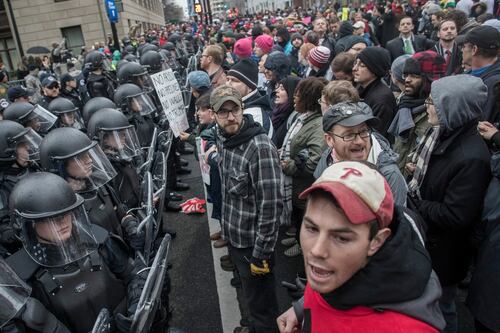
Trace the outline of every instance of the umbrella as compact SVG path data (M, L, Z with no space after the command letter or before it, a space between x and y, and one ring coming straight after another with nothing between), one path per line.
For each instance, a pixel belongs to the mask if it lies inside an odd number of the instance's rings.
M32 54L43 54L50 53L50 50L48 48L41 46L36 46L29 48L27 51L27 53Z

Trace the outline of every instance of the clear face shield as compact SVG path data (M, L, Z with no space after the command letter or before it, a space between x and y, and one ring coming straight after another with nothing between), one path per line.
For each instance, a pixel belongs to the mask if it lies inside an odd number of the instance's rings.
M130 126L130 127L120 129L100 130L99 133L99 139L100 145L103 151L111 160L124 161L130 161L141 154L141 147L136 133L134 127Z
M34 109L29 113L22 119L21 119L25 127L30 127L38 133L42 134L46 133L53 127L57 120L57 117L47 110L39 105L35 105Z
M103 60L103 64L102 66L103 70L107 71L111 71L112 69L112 64L111 60L105 57Z
M23 307L26 303L31 293L31 288L25 282L20 279L17 275L3 259L0 259L0 328L10 321Z
M16 160L18 164L24 167L28 166L29 163L39 160L39 147L42 141L42 137L35 132L32 128L26 128L22 133L10 139L8 143L10 150L15 150L16 154Z
M75 192L80 193L92 191L96 190L108 182L115 177L117 173L100 147L97 142L93 142L90 148L83 150L75 155L68 158L54 158L54 169L59 170L59 175L66 179Z
M18 222L21 223L22 237L24 247L33 260L42 266L51 267L63 266L83 258L98 249L98 244L92 231L91 224L89 221L83 205L84 199L78 195L78 202L76 207L57 216L41 217L28 216L24 214L17 213Z
M78 111L71 111L62 113L58 114L59 122L60 127L69 127L74 128L80 130L84 128L83 121Z
M138 113L141 115L148 115L156 111L156 108L150 96L146 93L140 93L140 94L127 97L127 104L128 110L132 113Z

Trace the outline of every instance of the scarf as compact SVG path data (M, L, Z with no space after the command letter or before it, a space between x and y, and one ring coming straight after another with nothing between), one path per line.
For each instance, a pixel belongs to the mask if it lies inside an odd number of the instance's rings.
M286 103L278 105L276 105L276 107L273 111L271 117L273 128L277 129L289 116L293 110L293 105L289 102L291 101L287 101Z
M412 159L412 163L416 163L416 168L414 172L412 180L408 184L410 196L415 197L421 199L420 191L420 187L424 179L432 153L435 147L439 137L440 133L440 127L436 126L428 129L423 139L420 144L417 148L416 152Z
M404 138L408 135L408 131L414 128L415 124L413 119L416 115L420 114L426 110L424 103L425 99L417 99L404 95L402 95L400 99L399 106L398 104L399 109L394 118L388 129L388 133L392 134L393 136L398 137Z
M284 144L280 156L280 161L287 161L291 160L291 143L293 139L301 129L306 120L312 115L316 113L309 111L302 114L299 114L294 122L291 126L286 135L284 139ZM291 221L290 216L291 216L292 208L293 178L289 176L282 173L282 194L284 203L284 207L283 212L281 219L281 225L289 225Z
M222 129L218 129L225 138L224 143L223 141L224 148L234 148L239 146L244 143L248 142L250 140L254 137L260 134L266 134L266 131L259 124L255 122L251 116L247 115L243 115L243 122L239 131L239 132L234 135L228 137L223 133Z

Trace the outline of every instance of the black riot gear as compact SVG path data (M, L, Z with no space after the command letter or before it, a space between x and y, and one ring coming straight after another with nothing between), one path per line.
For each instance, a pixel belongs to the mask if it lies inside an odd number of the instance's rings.
M139 299L139 295L144 285L145 277L139 271L145 266L137 261L134 264L128 254L128 249L120 238L110 234L103 229L90 223L83 209L83 197L74 193L68 183L56 175L45 173L35 173L20 181L13 191L11 197L13 217L22 224L24 249L19 251L6 260L22 279L31 283L33 294L74 333L87 333L92 327L101 308L105 307L114 313L126 313L129 317L133 312ZM121 305L126 298L127 310ZM34 205L34 209L29 208L31 200ZM125 284L128 290L125 298Z
M101 110L94 114L89 122L89 136L98 141L102 149L111 161L118 175L108 184L114 189L120 200L128 209L140 206L140 181L136 169L132 163L135 158L137 161L136 165L142 164L141 153L141 147L134 126L129 124L127 117L118 110Z
M83 122L80 116L79 109L68 99L62 97L58 97L51 102L48 107L50 111L58 117L59 121L59 127L70 127L78 129L82 129L84 127Z
M34 130L39 133L46 133L53 127L57 120L57 117L52 114L48 111L39 105L34 105L29 103L23 102L16 102L18 103L13 103L8 107L5 110L3 115L4 119L9 120L15 121L21 124L26 127L30 127Z
M16 122L8 120L2 120L0 123L0 162L14 162L17 158L21 158L26 161L35 161L39 159L39 146L42 140L40 136L30 128L25 128L20 124ZM18 150L22 148L22 152Z
M113 161L126 161L130 162L132 158L140 156L141 150L134 127L129 122L126 116L121 111L109 109L107 110L101 110L94 114L90 120L88 126L88 134L90 138L98 141L105 154Z
M175 44L169 41L170 42L165 43L162 47L164 49L170 51L175 51Z
M147 70L137 63L133 62L129 62L128 64L123 64L117 72L117 78L120 85L126 83L133 83L141 87L148 86L148 87L152 86L149 81L150 81L149 76Z
M129 46L133 46L129 44L131 44L131 40L129 36L125 36L122 38L122 42L125 47L125 48Z
M137 57L133 54L128 54L124 56L123 59L124 60L128 62L137 62Z
M84 105L83 111L82 113L84 122L87 124L91 116L96 112L101 109L106 108L115 108L117 107L115 103L111 100L109 98L101 97L95 97L91 99Z
M144 55L146 52L151 51L158 51L159 49L160 48L156 45L152 44L147 44L141 48L139 54L140 52L140 56Z
M72 128L59 128L52 131L45 137L40 146L40 162L43 169L50 172L55 173L66 179L77 193L82 193L96 190L111 180L116 174L116 172L105 155L95 141L92 141L82 132Z
M26 251L34 261L41 265L51 267L65 265L85 257L97 249L98 245L83 207L84 199L75 193L67 182L59 176L50 173L40 172L31 174L18 182L11 193L9 202L14 220L21 226L23 244Z
M86 55L85 60L84 62L86 67L90 69L91 71L104 68L103 67L103 62L104 58L102 54L100 52L96 51L92 51Z
M135 113L142 115L148 115L156 111L154 104L149 95L145 92L138 86L134 84L128 83L119 86L115 92L115 102L118 107L125 113L130 116Z
M168 65L166 62L159 52L155 51L150 51L143 53L143 54L140 59L140 63L147 68L147 71L151 74L157 73L161 71L166 70L170 67Z
M134 46L132 45L126 45L124 48L124 53L131 54L135 54L135 50L136 51Z

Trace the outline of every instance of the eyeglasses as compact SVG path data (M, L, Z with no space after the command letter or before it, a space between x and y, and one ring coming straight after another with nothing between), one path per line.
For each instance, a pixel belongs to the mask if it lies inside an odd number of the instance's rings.
M233 117L237 117L241 112L243 110L239 107L238 107L234 109L221 109L217 112L216 113L219 118L224 119L228 117L230 112L233 116Z
M320 98L317 100L318 105L319 104L327 104L327 103L324 99Z
M372 132L370 129L365 129L361 131L356 133L350 133L343 136L335 134L336 133L330 132L330 133L335 136L343 139L344 142L347 142L354 141L356 138L358 136L363 139L370 137L370 136Z
M424 101L424 105L426 108L431 105L434 105L433 101L431 100L433 99L428 98Z
M204 57L209 57L209 55L203 55L203 54L199 57L203 58Z

